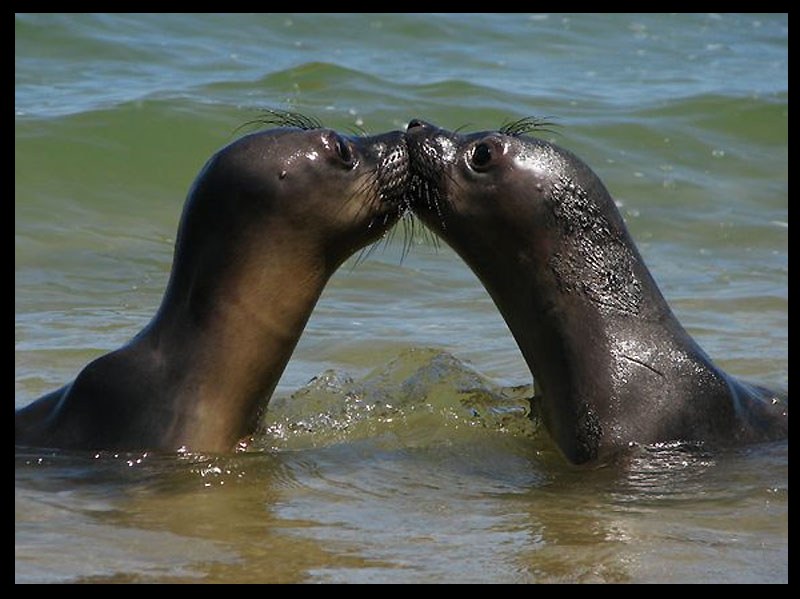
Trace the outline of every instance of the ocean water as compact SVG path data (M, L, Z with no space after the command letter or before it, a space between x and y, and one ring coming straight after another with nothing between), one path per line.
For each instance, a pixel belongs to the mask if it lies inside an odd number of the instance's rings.
M547 117L558 124L545 136L584 158L610 189L650 269L678 317L715 362L734 375L788 390L788 15L448 15L15 15L15 408L71 380L87 361L126 342L152 318L167 282L181 205L198 170L213 152L237 137L236 129L266 107L301 111L342 132L384 132L418 117L451 129L486 130L525 116ZM622 459L580 468L567 465L540 430L525 417L532 378L502 318L475 277L451 250L417 234L406 256L401 227L362 261L345 263L327 287L269 405L256 451L231 455L17 452L15 458L15 581L20 582L126 581L261 582L788 582L788 441L714 453L675 446L633 450Z

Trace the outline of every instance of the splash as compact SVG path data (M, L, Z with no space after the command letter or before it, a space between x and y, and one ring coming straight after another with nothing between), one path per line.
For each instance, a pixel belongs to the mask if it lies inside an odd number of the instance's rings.
M273 398L250 447L259 450L303 449L368 438L380 438L390 447L424 446L451 442L462 434L506 434L534 437L539 424L530 418L530 397L534 394L530 386L502 387L493 383L450 354L439 350L415 348L404 352L387 364L358 379L334 370L325 371L288 397Z

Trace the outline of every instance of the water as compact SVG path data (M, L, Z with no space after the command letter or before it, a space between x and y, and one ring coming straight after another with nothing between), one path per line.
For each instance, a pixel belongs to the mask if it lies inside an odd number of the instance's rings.
M72 379L85 362L124 343L151 318L166 284L181 205L191 182L210 153L235 138L234 130L264 107L298 109L341 131L386 132L419 117L449 128L490 129L522 116L549 116L561 125L548 137L587 160L611 190L649 267L679 318L716 362L734 375L788 389L788 15L302 15L18 15L15 20L15 404L17 408ZM508 330L478 280L452 252L419 235L404 259L401 231L362 262L340 268L321 299L270 404L256 452L231 455L17 453L15 461L15 581L442 582L788 582L788 441L717 453L677 446L634 450L609 463L577 468L564 463L543 433L526 416L531 377Z

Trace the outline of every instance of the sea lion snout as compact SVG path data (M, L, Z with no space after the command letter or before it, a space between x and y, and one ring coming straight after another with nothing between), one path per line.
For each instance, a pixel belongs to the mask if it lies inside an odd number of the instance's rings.
M432 124L423 120L414 118L410 120L408 124L406 129L407 133L423 131L432 131L437 128Z
M404 204L406 200L409 181L409 155L404 133L400 131L394 131L371 138L371 147L365 150L365 153L374 152L376 167L375 173L381 201L396 205Z

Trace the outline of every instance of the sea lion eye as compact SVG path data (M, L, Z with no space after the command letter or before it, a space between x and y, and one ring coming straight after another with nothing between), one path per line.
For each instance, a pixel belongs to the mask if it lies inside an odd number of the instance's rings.
M470 157L470 165L477 170L485 169L492 161L493 157L494 149L489 143L481 142L474 147Z
M349 144L342 137L337 135L335 138L335 149L337 154L342 161L347 165L352 166L353 160L353 154Z

